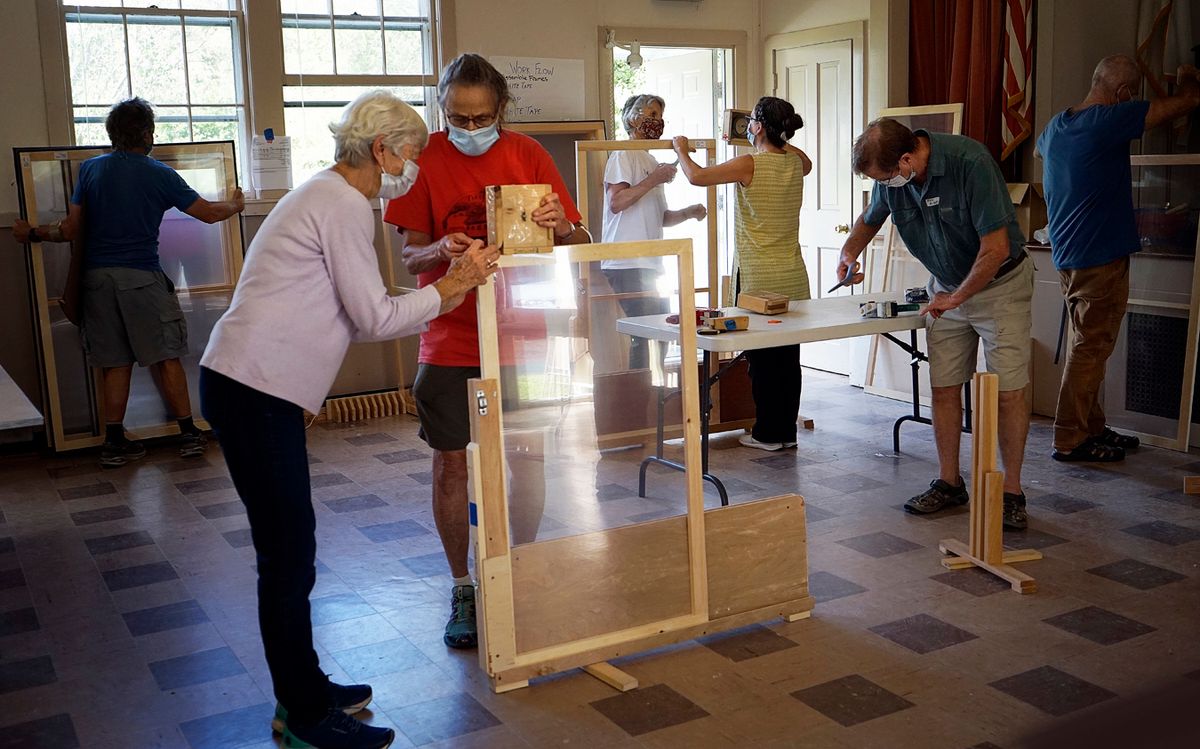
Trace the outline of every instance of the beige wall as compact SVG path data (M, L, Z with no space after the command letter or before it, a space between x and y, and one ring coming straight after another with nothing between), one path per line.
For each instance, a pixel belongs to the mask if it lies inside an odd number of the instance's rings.
M518 55L534 53L542 56L583 60L585 72L585 116L590 119L602 118L598 68L599 52L598 27L629 27L745 31L749 39L747 67L750 95L739 99L755 99L761 89L760 57L759 0L710 0L696 4L637 0L573 0L556 3L537 3L536 23L525 13L501 12L495 0L455 0L457 44L459 51L471 51L486 55Z
M843 0L839 2L824 0L762 0L763 36L767 37L776 34L804 31L856 21L867 21L864 73L866 85L866 120L872 119L879 110L888 106L907 105L908 29L909 0Z
M18 209L11 148L15 146L31 146L48 145L46 123L35 0L3 0L3 20L0 24L0 67L4 72L0 77L0 98L5 110L0 117L0 225L7 226ZM8 265L2 265L0 272L8 272Z
M1108 0L1102 4L1090 0L1038 0L1037 9L1038 36L1035 63L1035 105L1033 137L1041 133L1048 121L1059 112L1083 99L1088 91L1092 72L1097 62L1105 56L1118 53L1133 54L1136 46L1137 0ZM1033 157L1033 150L1029 148L1024 171L1029 181L1041 182L1041 162Z
M805 30L847 22L868 19L871 9L871 0L841 0L834 2L827 0L763 0L763 25L764 35Z

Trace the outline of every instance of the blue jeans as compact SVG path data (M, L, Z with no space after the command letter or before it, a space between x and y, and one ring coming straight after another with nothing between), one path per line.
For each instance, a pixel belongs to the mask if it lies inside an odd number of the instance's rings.
M313 646L309 595L315 583L315 517L312 504L303 410L298 406L253 389L210 369L201 367L199 382L202 415L211 425L224 454L229 473L246 508L257 558L259 619L261 634L276 698L288 711L289 717L306 723L321 719L330 705L329 684Z

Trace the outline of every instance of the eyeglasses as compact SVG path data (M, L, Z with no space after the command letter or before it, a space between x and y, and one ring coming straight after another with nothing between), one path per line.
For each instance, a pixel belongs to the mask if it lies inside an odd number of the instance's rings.
M479 128L483 128L491 126L497 120L497 114L492 114L478 115L470 117L456 114L447 113L446 118L449 123L455 127L464 128L471 126Z

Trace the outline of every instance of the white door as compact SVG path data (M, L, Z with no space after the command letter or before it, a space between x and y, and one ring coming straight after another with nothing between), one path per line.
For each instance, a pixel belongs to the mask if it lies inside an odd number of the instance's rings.
M853 218L854 182L850 159L853 134L853 42L849 39L774 50L774 95L789 100L804 119L805 125L790 142L808 154L815 166L805 181L799 238L808 273L812 298L822 298L837 283L836 268L841 247ZM802 345L801 360L804 365L841 374L849 374L851 363L851 341L847 339ZM857 293L855 289L843 288L834 292L834 296Z

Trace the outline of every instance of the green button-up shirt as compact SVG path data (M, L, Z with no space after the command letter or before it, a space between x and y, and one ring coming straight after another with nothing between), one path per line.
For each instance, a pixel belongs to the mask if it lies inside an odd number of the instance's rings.
M982 236L1002 228L1007 227L1011 258L1020 257L1025 243L1005 181L995 160L982 144L968 137L916 130L917 134L929 138L931 150L924 185L912 181L903 187L891 188L876 182L869 205L861 217L866 224L879 226L891 215L901 237L909 250L946 289L956 289L968 275L978 255Z

